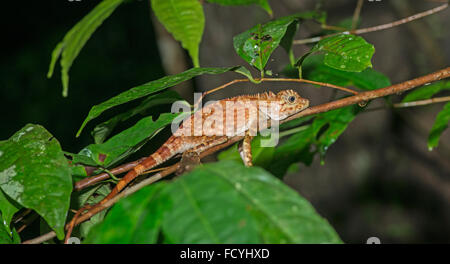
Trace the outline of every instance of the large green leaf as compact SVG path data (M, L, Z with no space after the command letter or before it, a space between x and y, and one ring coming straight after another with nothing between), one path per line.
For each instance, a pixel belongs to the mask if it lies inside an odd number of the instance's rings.
M328 222L318 215L310 204L282 182L260 168L247 168L237 162L225 161L200 167L179 179L170 186L169 192L172 196L174 206L171 211L164 215L163 226L163 232L167 242L176 243L319 243L339 243L340 239Z
M291 48L293 35L294 35L297 28L293 27L288 31L288 28L292 23L297 23L297 19L311 19L315 18L319 15L314 12L306 12L284 17L267 23L263 25L259 24L252 28L238 35L233 38L233 44L237 54L250 64L261 71L263 71L266 64L273 51L280 45L280 43L285 36L287 31L288 33L283 45L289 53Z
M171 207L170 201L165 195L161 195L161 191L165 185L162 183L158 183L151 186L146 187L131 196L124 199L117 203L110 211L104 221L92 228L87 237L84 243L89 243L102 244L107 243L112 244L116 243L125 244L156 243L162 222L162 214Z
M156 243L159 236L164 243L341 243L339 237L326 220L319 216L310 203L282 182L260 168L247 168L240 164L232 161L223 161L198 167L193 171L169 183L164 184L160 183L145 188L116 204L107 215L104 221L93 228L85 242L90 243Z
M428 146L430 150L433 148L438 146L439 140L443 132L448 128L448 124L450 121L450 103L446 103L444 106L443 110L439 112L437 116L434 124L430 132L428 139Z
M375 51L374 46L366 42L362 37L348 34L340 34L326 38L320 41L312 48L310 52L301 57L297 63L297 66L301 66L306 57L313 53L322 52L325 54L324 63L328 66L342 71L351 72L360 72L371 66L372 68L371 59Z
M450 81L439 81L441 82L436 82L432 84L426 85L419 88L415 89L407 94L403 99L402 102L408 102L426 99L430 98L441 91L450 90Z
M182 177L170 185L167 191L172 199L173 208L164 215L163 228L165 243L258 243L262 242L258 234L257 224L249 209L245 200L236 190L235 186L225 181L219 176L215 170L210 170L215 166L208 165ZM235 173L238 171L232 169L230 163L222 173Z
M163 24L166 29L173 35L176 40L181 41L183 47L187 49L193 61L194 67L199 67L199 44L200 44L204 28L205 20L202 6L199 0L151 0L151 5L154 12L159 21Z
M61 240L64 236L64 224L69 206L70 196L72 188L71 170L58 142L46 129L39 125L29 124L14 134L10 139L0 142L0 151L1 155L0 164L0 187L8 197L27 208L33 209L42 216L55 231Z
M19 205L6 196L2 190L0 188L0 212L1 216L0 219L1 223L0 225L4 225L5 229L9 232L11 231L10 229L10 225L13 215L20 209L20 205Z
M102 24L104 20L110 16L111 14L124 0L104 0L100 3L70 30L59 44L55 48L52 54L52 58L47 76L49 78L53 75L53 71L57 60L61 55L61 76L63 87L63 95L65 98L68 94L69 75L68 72L73 62L85 44L98 27Z
M272 11L270 6L268 2L268 0L207 0L208 2L215 3L223 5L246 5L255 4L260 6L264 9L266 10L269 15L272 15Z
M138 99L176 85L180 83L193 78L193 77L205 74L220 74L231 71L235 71L241 73L243 67L230 67L226 68L193 68L181 73L164 77L130 89L118 95L113 97L106 101L92 107L82 125L77 133L78 137L87 123L98 116L105 111L113 107Z
M161 105L170 104L176 101L183 100L176 91L169 90L158 94L152 95L147 98L143 101L136 107L120 114L96 126L91 133L93 136L96 144L101 144L111 133L118 123L125 121L134 116L138 114L145 114L145 111L150 108Z
M137 151L150 139L162 129L171 123L178 114L164 113L155 121L153 121L151 116L143 118L133 126L112 137L104 143L100 144L92 144L81 150L79 154L85 155L95 161L96 163L105 167L110 166Z

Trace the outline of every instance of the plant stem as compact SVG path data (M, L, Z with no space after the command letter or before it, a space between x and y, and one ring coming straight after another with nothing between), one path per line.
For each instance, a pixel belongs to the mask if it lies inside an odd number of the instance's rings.
M409 107L422 106L437 103L446 102L450 101L450 96L447 96L443 97L439 97L428 99L421 100L409 102L405 102L397 103L393 105L396 108L404 108Z
M293 43L295 45L299 45L319 42L321 40L328 37L334 36L338 34L351 34L358 35L367 33L372 32L379 31L395 27L424 17L440 12L448 7L448 3L446 3L437 7L405 18L392 22L384 24L366 28L340 32L327 35L323 36L304 39L298 40L294 40Z
M358 0L356 8L355 8L352 20L352 25L351 29L354 30L358 26L358 22L360 17L361 10L364 2L364 0Z

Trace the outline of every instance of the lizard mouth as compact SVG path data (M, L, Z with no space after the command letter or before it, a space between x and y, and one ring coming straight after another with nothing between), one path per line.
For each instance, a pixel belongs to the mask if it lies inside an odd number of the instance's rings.
M309 107L309 100L308 99L304 99L303 97L302 102L303 106L302 109L307 109L305 108Z

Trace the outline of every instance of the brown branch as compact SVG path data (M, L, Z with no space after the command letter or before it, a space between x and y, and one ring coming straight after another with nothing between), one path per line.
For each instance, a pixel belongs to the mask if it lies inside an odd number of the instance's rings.
M350 105L368 101L369 100L403 92L422 85L450 77L450 67L449 67L433 73L411 80L372 91L362 92L356 95L331 102L311 107L287 119L280 121L281 124L294 119L319 113L325 112ZM164 170L137 184L128 188L101 206L96 207L94 210L79 217L75 225L77 225L87 220L94 215L105 209L110 207L122 198L135 192L141 188L163 178L164 177L173 173L181 166L180 161ZM200 154L201 158L212 154L236 142L240 141L244 137L238 136L230 138L226 143L214 147ZM25 244L32 244L41 243L55 237L56 234L52 231L39 237L22 242ZM66 225L66 229L70 226Z
M85 178L75 183L74 189L75 191L79 191L85 188L93 185L99 182L110 178L110 175L105 172L100 174L93 176ZM145 156L144 158L124 164L110 170L110 173L116 175L129 171L146 158Z
M308 38L309 39L294 40L292 44L297 45L306 44L318 42L322 39L340 34L351 34L358 35L367 33L372 32L379 31L391 28L425 17L442 11L448 7L448 3L443 4L437 7L405 18L392 22L388 23L367 28L353 30L340 32L327 35L318 37Z
M450 67L441 70L418 78L404 82L398 84L375 90L360 93L356 95L327 103L311 107L282 121L282 123L298 118L315 114L325 112L350 105L369 101L369 100L373 99L403 92L425 84L440 80L446 78L450 77Z

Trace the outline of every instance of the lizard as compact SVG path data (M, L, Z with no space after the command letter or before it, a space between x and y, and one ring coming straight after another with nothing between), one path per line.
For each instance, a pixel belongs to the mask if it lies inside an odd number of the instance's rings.
M169 139L156 151L137 165L122 178L105 198L95 205L81 208L77 213L101 205L110 200L125 188L130 182L143 173L161 164L179 154L190 153L198 154L210 148L227 142L229 138L240 135L245 136L239 147L239 151L245 165L252 167L251 142L256 133L270 126L270 121L277 120L282 120L303 110L309 106L309 100L301 97L295 90L282 90L276 94L272 92L268 92L252 95L242 95L217 101L205 106L185 119ZM75 216L71 223L71 229L74 224Z

